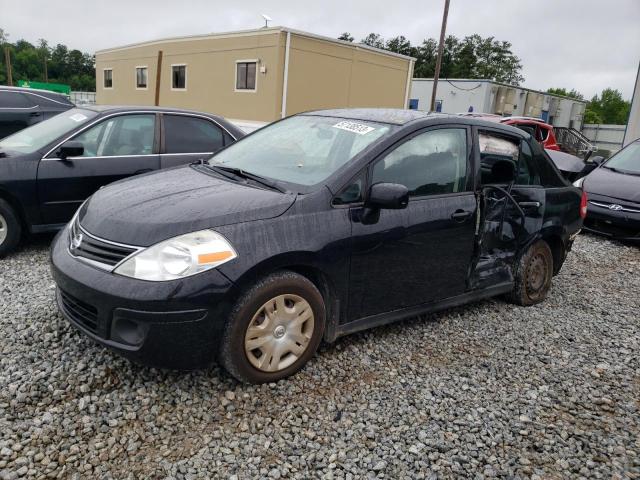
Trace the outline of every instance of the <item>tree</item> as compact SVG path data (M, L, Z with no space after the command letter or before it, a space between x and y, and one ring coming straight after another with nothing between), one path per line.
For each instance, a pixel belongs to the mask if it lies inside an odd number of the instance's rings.
M557 95L576 99L580 100L584 100L584 96L579 92L572 88L569 92L566 88L549 88L546 92L553 95Z
M344 32L337 38L340 40L346 41L349 42L353 42L354 38L349 32Z
M361 43L373 47L381 49L385 49L385 43L383 38L378 34L374 33L370 33L368 36L361 40Z
M404 55L411 56L415 56L415 48L411 46L411 42L403 36L398 36L386 41L384 48L389 51Z
M0 28L0 47L9 46L12 60L13 81L23 80L30 81L44 81L47 77L44 70L46 58L48 66L48 80L52 82L69 84L73 90L82 90L95 91L95 57L88 53L84 53L76 49L69 50L67 46L58 43L54 49L50 48L48 42L44 39L39 39L36 46L23 39L18 40L13 44L8 41L8 34ZM4 51L0 58L0 83L6 83L6 67L4 63Z
M588 104L585 112L584 123L597 123L623 125L627 123L631 107L631 103L623 99L621 93L617 90L607 88L602 91L601 96L595 95Z

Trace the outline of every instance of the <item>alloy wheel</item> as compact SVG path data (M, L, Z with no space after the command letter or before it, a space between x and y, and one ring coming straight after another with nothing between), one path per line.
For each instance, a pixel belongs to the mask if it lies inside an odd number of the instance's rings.
M310 343L314 330L314 315L310 304L300 296L292 294L283 294L275 297L263 304L254 315L246 331L244 345L246 355L252 366L261 371L268 372L277 372L290 366L303 355Z

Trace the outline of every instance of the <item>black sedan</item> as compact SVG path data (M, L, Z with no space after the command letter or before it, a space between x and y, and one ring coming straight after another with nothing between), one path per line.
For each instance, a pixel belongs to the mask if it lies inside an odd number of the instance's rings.
M293 374L312 357L321 340L333 341L339 336L408 317L502 294L521 306L543 301L581 226L587 203L581 191L565 181L535 140L526 133L512 127L456 116L440 116L417 111L356 109L312 112L297 115L264 127L213 156L208 162L125 180L98 191L82 207L53 243L51 256L60 311L74 326L96 341L135 361L157 366L184 369L203 367L216 358L236 378L251 382L270 382Z
M74 108L14 134L0 141L0 256L12 250L20 240L23 229L35 233L60 229L67 223L84 200L101 187L126 177L208 158L216 151L245 135L241 130L220 117L210 114L163 108L143 107L102 107Z
M47 91L16 87L0 86L0 139L12 134L27 127L48 119L62 112L73 108L74 104L64 95Z
M607 236L618 240L631 242L640 243L640 139L631 143L614 155L590 174L574 183L574 185L582 187L589 197L589 206L588 213L584 226L586 230Z

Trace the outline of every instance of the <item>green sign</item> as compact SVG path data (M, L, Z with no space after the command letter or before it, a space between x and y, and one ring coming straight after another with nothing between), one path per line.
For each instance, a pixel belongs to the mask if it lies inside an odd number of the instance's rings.
M41 90L46 90L63 94L69 96L71 92L71 86L64 84L53 83L35 82L31 82L22 80L18 80L18 87L38 89Z

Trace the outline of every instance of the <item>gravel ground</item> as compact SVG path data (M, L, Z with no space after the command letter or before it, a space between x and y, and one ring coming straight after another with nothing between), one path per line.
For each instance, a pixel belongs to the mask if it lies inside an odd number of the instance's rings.
M539 306L523 308L492 300L350 336L324 348L299 375L277 384L251 386L239 384L216 368L193 373L166 372L132 365L77 333L56 313L45 238L0 262L0 478L313 478L640 478L640 249L581 235L561 274L555 278L550 298Z

